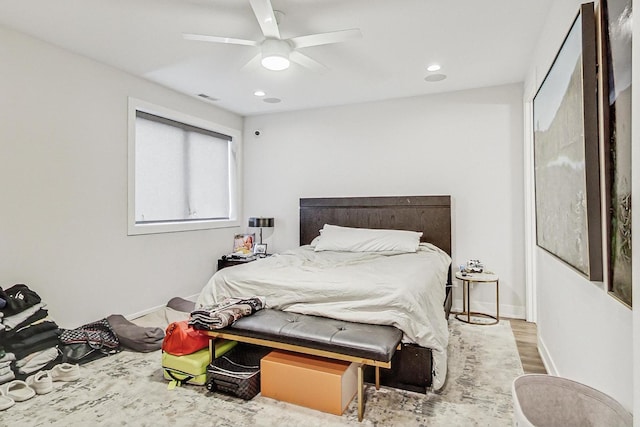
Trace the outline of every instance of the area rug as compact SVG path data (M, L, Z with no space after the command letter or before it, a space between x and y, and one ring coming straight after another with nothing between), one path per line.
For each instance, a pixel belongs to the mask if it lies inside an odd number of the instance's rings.
M68 383L56 382L54 391L16 404L8 410L0 412L0 426L15 427L44 426L247 426L345 426L513 426L512 403L510 389L513 379L523 372L513 335L508 320L492 326L467 325L452 318L449 321L450 336L449 353L449 369L446 383L441 392L422 394L382 387L378 392L373 385L366 385L366 394L364 420L360 423L357 419L357 407L355 398L341 417L273 400L259 395L249 401L206 391L205 387L188 385L169 390L162 376L159 352L143 354L126 351L82 366L82 379Z

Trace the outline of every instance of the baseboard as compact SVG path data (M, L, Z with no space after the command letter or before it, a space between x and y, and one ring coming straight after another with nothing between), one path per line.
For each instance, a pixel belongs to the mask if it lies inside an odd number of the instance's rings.
M166 307L166 304L156 306L131 314L125 316L126 320L131 320L139 318L148 314ZM199 294L200 293L189 296L183 297L182 298L192 301L196 301L196 300L199 295Z
M126 315L124 317L128 320L133 320L141 317L146 315L150 313L161 309L167 305L165 304L161 305L160 305L143 310L132 314Z
M555 366L544 342L538 333L538 345L537 343L539 353L546 370L549 375L557 376L558 372Z

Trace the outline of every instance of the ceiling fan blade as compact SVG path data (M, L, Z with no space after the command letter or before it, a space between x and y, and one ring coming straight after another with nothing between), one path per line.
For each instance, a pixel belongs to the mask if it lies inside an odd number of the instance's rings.
M205 35L185 33L183 33L183 38L187 40L203 41L208 42L220 43L241 45L254 46L258 46L259 44L257 41L241 39L226 37Z
M329 70L326 66L305 55L301 53L296 51L292 51L289 56L290 60L300 65L319 73L324 73Z
M260 65L261 60L262 56L261 53L259 53L256 55L244 65L241 68L242 71L249 70L253 68L255 68Z
M362 34L359 29L349 29L345 30L342 30L296 37L288 40L295 49L328 44L343 42L353 39L357 39L362 37Z
M273 38L280 39L280 34L273 8L270 0L250 0L251 6L260 26L263 33L266 38Z

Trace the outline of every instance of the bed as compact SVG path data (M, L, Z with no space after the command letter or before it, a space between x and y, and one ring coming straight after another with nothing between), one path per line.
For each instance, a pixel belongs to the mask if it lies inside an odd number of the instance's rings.
M428 387L438 390L443 386L446 375L446 351L448 340L447 318L450 301L447 285L450 281L451 229L450 196L410 196L406 197L338 198L300 199L300 247L251 263L219 271L209 281L198 298L197 305L206 305L228 296L265 295L268 308L353 322L388 325L394 326L403 332L403 348L394 355L390 370L382 375L382 384L417 391L425 392ZM396 230L410 230L422 232L420 247L415 253L389 253L316 251L312 244L325 224L344 227Z

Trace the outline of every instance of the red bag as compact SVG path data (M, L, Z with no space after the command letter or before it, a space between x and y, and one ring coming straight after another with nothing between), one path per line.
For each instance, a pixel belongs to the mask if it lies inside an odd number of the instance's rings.
M162 350L173 355L180 356L190 354L209 346L209 337L203 334L189 326L187 321L174 322L168 325L162 345Z

